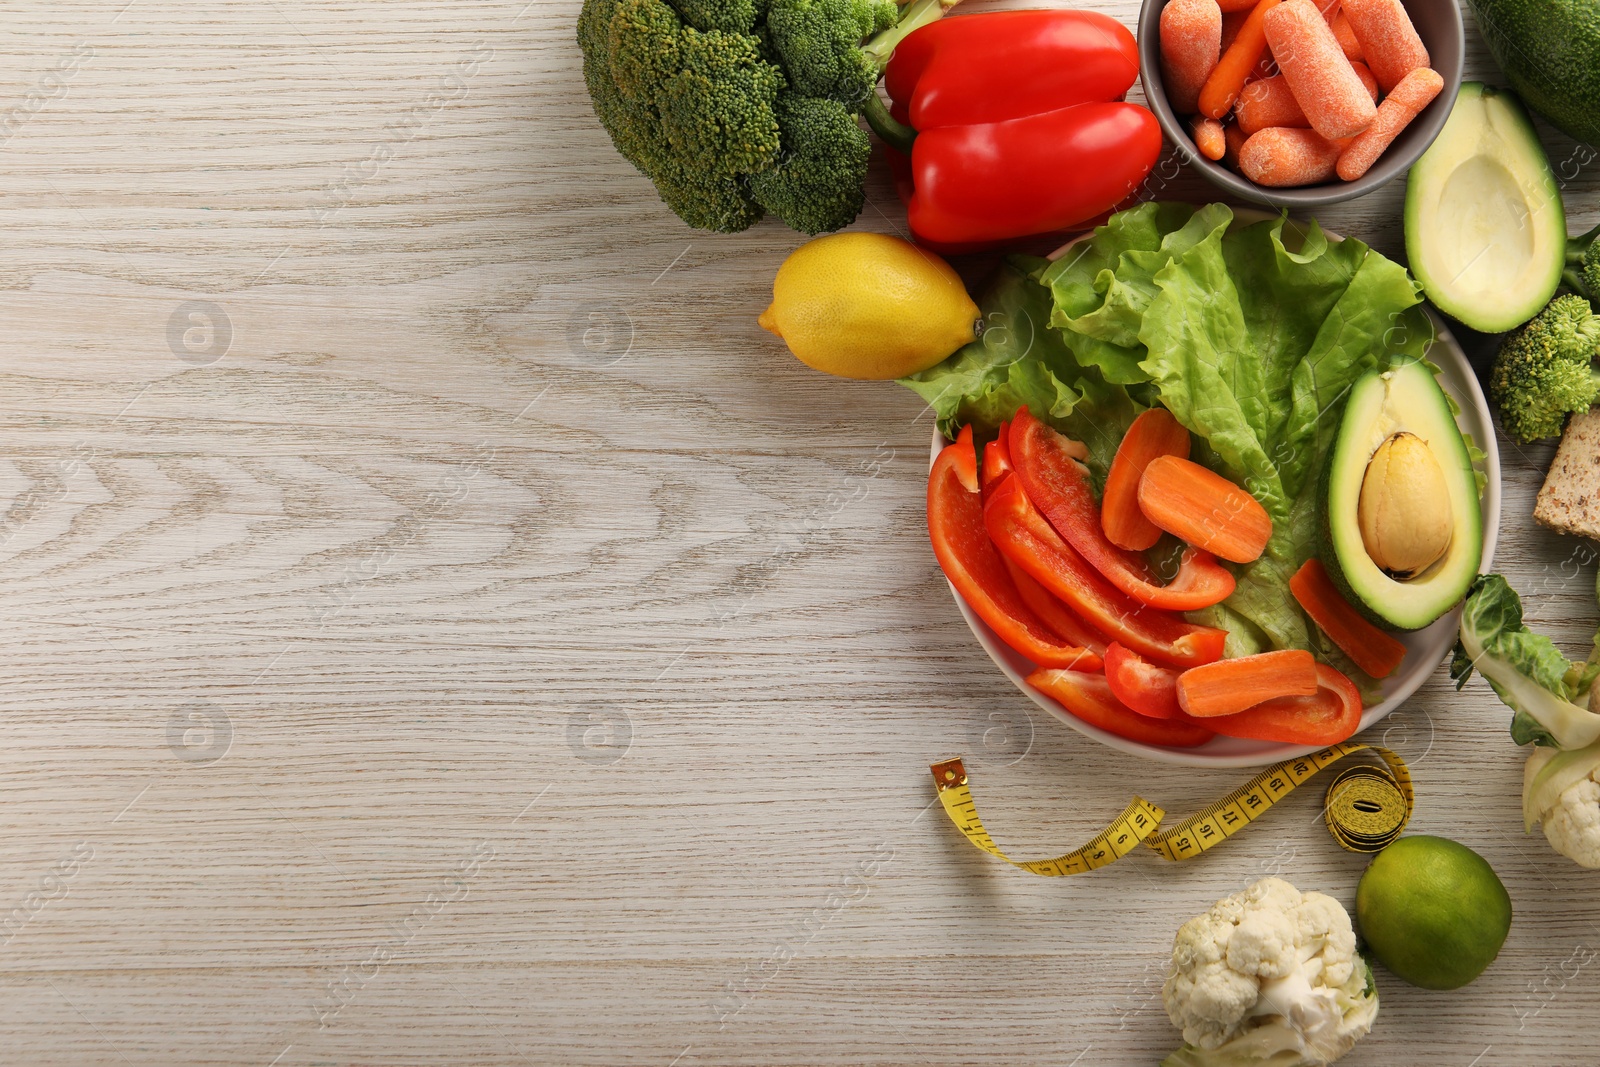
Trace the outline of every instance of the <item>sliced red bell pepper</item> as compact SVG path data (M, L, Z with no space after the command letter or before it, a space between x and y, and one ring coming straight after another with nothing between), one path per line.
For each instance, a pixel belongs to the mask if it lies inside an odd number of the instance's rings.
M1189 719L1180 706L1177 693L1178 671L1148 662L1120 644L1112 643L1103 654L1104 670L1113 695L1122 703L1142 715L1159 719Z
M1086 471L1074 458L1075 444L1021 408L1010 425L1007 449L1024 491L1063 539L1123 593L1148 606L1173 611L1198 610L1221 602L1234 592L1235 578L1207 552L1192 548L1184 552L1176 578L1166 586L1158 585L1143 556L1117 547L1108 540Z
M1316 668L1319 687L1316 695L1274 698L1236 714L1203 720L1206 726L1225 736L1300 745L1328 746L1347 740L1359 730L1363 711L1361 695L1352 681L1336 669L1320 663Z
M987 443L984 447L981 470L981 485L983 497L986 501L995 486L1014 471L1007 447L1008 422L1002 422L996 439Z
M1103 659L1110 643L1109 639L1086 622L1071 608L1010 559L1005 559L1006 565L1024 602L1038 614L1054 632L1058 634L1068 643L1090 649Z
M1100 657L1085 648L1066 645L1023 601L1002 559L985 531L971 427L963 428L957 442L945 448L935 462L928 484L928 523L933 548L944 573L959 594L1006 644L1039 666L1100 670Z
M1004 555L1061 600L1094 629L1149 658L1165 665L1186 668L1216 661L1223 655L1226 631L1190 624L1176 616L1141 604L1117 590L1063 540L1023 493L1019 477L1012 475L997 486L984 509L984 524L994 545Z
M1111 690L1106 676L1078 671L1046 669L1035 672L1026 679L1030 685L1057 700L1070 713L1087 723L1120 737L1144 744L1181 748L1191 748L1203 744L1214 736L1212 731L1187 721L1155 719L1140 715L1118 701Z
M1363 671L1375 678L1386 678L1399 667L1407 651L1403 643L1379 629L1360 614L1341 594L1317 558L1310 558L1289 581L1291 593L1317 626Z
M1045 10L987 13L938 21L907 36L897 48L885 75L892 100L905 108L911 127L897 120L875 95L865 100L864 115L886 143L910 157L913 187L907 216L917 241L945 247L984 248L1038 234L1080 228L1136 191L1160 156L1163 134L1149 110L1120 100L1138 76L1137 48L1133 35L1115 20L1095 12Z

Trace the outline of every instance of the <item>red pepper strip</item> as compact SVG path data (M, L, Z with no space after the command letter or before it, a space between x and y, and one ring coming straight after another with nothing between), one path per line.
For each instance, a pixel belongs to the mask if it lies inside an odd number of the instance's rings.
M1189 721L1202 726L1185 714L1180 706L1177 693L1178 671L1147 662L1130 650L1114 642L1103 655L1105 673L1113 695L1122 703L1138 713L1151 718Z
M1022 600L1001 558L985 532L971 428L963 428L957 442L942 450L931 472L928 489L928 521L933 548L944 573L959 594L1007 645L1040 666L1100 670L1101 659L1088 649L1065 645Z
M1143 744L1182 748L1191 748L1203 744L1214 736L1212 731L1186 721L1153 719L1137 714L1116 699L1105 676L1070 670L1039 670L1025 680L1035 688L1054 698L1074 716L1109 733Z
M1010 425L1008 449L1023 489L1063 539L1121 591L1144 605L1171 611L1196 610L1218 604L1234 592L1235 579L1211 554L1192 548L1184 552L1176 578L1166 586L1156 585L1143 556L1116 547L1106 537L1099 509L1085 471L1073 458L1077 446L1022 408Z
M1087 623L1075 612L1010 559L1005 559L1006 566L1023 600L1054 631L1069 643L1087 648L1103 658L1110 643L1108 638Z
M1023 10L944 18L914 32L898 45L885 73L890 98L909 107L911 124L921 130L999 122L1084 103L1120 100L1138 78L1139 66L1136 39L1122 24L1102 13L1074 10Z
M984 525L998 550L1061 600L1090 626L1146 657L1168 666L1189 668L1221 659L1227 633L1221 630L1189 624L1177 616L1144 606L1114 588L1061 538L1023 493L1019 479L1015 474L998 485L984 509Z
M1346 740L1359 730L1363 711L1360 693L1350 679L1330 666L1319 664L1317 670L1319 689L1315 695L1275 698L1233 715L1205 719L1206 726L1226 736L1300 745L1329 746Z
M1317 559L1308 560L1289 581L1291 593L1317 626L1363 671L1375 678L1386 678L1399 667L1407 651L1403 643L1379 629L1361 615L1341 594Z
M1007 447L1007 434L1009 423L1002 422L997 439L986 444L984 448L981 472L982 499L987 500L995 486L1014 471Z

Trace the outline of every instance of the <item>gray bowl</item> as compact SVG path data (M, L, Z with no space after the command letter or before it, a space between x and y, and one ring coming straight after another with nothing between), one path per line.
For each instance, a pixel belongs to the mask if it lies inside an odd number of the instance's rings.
M1320 185L1291 188L1262 187L1198 153L1185 120L1169 106L1162 82L1159 40L1159 17L1167 0L1143 0L1138 29L1141 81L1149 104L1164 132L1192 167L1215 185L1240 198L1267 205L1292 208L1318 207L1356 198L1374 190L1406 172L1434 141L1446 122L1462 79L1464 39L1462 16L1456 0L1402 0L1428 52L1434 69L1444 78L1444 87L1438 97L1402 132L1366 174L1354 182L1337 181Z

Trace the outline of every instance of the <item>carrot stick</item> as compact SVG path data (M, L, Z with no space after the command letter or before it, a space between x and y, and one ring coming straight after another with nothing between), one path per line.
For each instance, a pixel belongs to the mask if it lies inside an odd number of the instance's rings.
M1142 551L1151 548L1159 541L1162 531L1146 518L1138 503L1139 484L1149 464L1160 456L1176 456L1187 460L1192 443L1188 432L1165 408L1155 407L1141 414L1133 421L1119 446L1108 473L1101 506L1102 527L1109 541L1125 550Z
M1406 653L1406 647L1397 639L1379 629L1362 616L1340 593L1319 561L1312 557L1288 581L1291 593L1315 624L1363 671L1375 678L1385 678L1399 667Z
M1265 510L1250 493L1217 474L1189 460L1170 455L1155 458L1147 466L1139 485L1138 498L1140 509L1153 524L1196 547L1236 563L1247 563L1259 558L1272 534L1272 521Z
M1429 67L1415 69L1405 75L1378 107L1373 121L1367 129L1355 137L1339 156L1337 167L1338 176L1345 181L1353 181L1363 176L1392 142L1441 91L1444 84L1443 78Z
M1315 695L1319 688L1315 660L1309 651L1294 649L1221 660L1185 671L1177 677L1179 704L1189 716L1204 718L1235 714L1276 697Z
M1266 49L1264 20L1267 13L1279 6L1280 0L1260 0L1247 17L1236 38L1223 55L1203 87L1199 99L1200 114L1220 120L1227 114Z

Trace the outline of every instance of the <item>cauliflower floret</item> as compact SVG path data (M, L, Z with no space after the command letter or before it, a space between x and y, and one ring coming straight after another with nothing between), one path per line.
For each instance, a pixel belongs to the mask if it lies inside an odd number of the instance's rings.
M1600 868L1600 782L1588 777L1561 793L1554 807L1542 815L1541 822L1546 839L1556 851L1587 868Z
M1302 893L1283 879L1268 878L1216 903L1208 912L1185 923L1175 938L1171 971L1163 988L1163 999L1172 1022L1182 1030L1186 1046L1166 1062L1183 1066L1212 1062L1208 1054L1222 1048L1252 1057L1275 1057L1273 1064L1331 1064L1371 1028L1378 1001L1369 984L1370 972L1355 951L1355 935L1347 911L1332 898L1319 893Z

